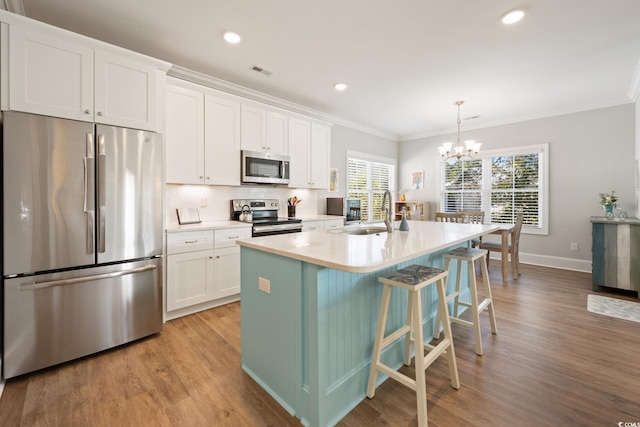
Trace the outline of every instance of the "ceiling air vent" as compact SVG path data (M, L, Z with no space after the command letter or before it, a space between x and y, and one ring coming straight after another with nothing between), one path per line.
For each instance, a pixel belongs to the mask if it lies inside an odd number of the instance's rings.
M271 71L264 69L261 67L257 66L253 66L251 69L259 73L263 74L267 76L269 76L273 73Z

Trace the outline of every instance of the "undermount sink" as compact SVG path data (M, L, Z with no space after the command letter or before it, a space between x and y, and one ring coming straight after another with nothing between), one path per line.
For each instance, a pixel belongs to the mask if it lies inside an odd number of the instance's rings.
M345 234L358 235L368 235L375 234L386 233L387 231L386 227L381 227L377 226L375 227L361 227L353 229L349 229L343 230L344 235Z

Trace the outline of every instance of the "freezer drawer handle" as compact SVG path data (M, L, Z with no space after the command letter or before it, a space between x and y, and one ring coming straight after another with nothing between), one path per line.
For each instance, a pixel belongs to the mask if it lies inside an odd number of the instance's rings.
M128 270L114 272L90 276L86 276L68 279L64 279L44 282L34 282L31 284L21 284L17 287L19 291L28 291L54 287L78 283L98 280L145 272L156 269L157 265L148 265L146 266L140 267Z

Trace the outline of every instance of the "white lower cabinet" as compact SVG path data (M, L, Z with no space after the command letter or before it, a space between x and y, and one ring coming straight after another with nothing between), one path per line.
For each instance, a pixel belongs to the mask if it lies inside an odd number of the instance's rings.
M236 239L251 237L251 227L169 233L167 239L166 317L170 319L189 314L239 299L240 287L240 248L236 244Z
M191 306L211 300L214 295L213 282L214 276L213 272L214 268L214 250L206 250L179 254L169 255L167 261L167 311L170 311Z

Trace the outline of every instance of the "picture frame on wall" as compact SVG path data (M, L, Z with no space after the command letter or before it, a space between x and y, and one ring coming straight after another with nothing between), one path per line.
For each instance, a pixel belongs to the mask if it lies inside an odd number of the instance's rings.
M329 172L329 187L328 191L331 192L337 192L338 190L338 169L336 168L331 168Z
M414 189L419 190L423 188L424 184L424 171L420 170L416 171L412 171L411 181L411 189Z

